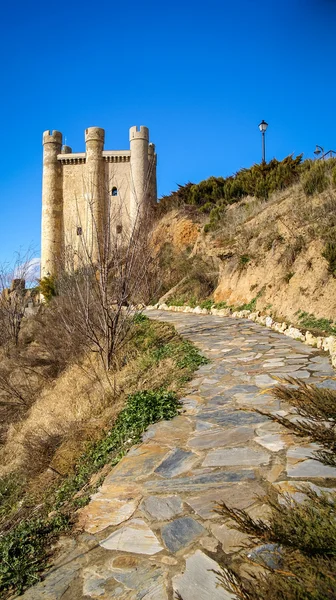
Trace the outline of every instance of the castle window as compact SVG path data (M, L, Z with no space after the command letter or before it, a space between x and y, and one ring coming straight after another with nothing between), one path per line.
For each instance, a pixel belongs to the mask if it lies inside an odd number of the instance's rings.
M121 226L120 224L116 226L116 232L117 234L121 234L122 232L122 224Z
M118 196L118 191L117 187L113 187L111 193L112 196Z
M77 235L82 235L82 227L78 226L77 229Z

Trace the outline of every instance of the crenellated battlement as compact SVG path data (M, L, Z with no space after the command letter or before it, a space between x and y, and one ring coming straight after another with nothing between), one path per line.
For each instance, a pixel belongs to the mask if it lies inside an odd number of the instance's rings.
M132 140L139 139L149 141L149 130L148 128L144 126L140 126L139 128L136 126L134 126L130 128L129 133L129 137L131 143Z
M50 131L51 130L47 130L43 132L43 145L47 144L48 143L52 143L62 145L62 133L58 131L54 130Z
M90 127L85 130L85 143L87 143L91 141L98 141L104 144L105 136L105 130L101 128L97 127Z

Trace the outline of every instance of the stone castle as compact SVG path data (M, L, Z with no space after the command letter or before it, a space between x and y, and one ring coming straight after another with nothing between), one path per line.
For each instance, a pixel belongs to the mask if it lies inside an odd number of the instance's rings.
M143 126L139 128L135 126L129 129L130 150L104 150L105 130L97 127L90 127L85 130L86 153L73 153L70 147L62 144L62 134L57 131L44 131L43 136L42 230L41 257L41 277L54 274L62 263L67 250L78 255L84 242L90 258L97 263L99 259L99 244L106 232L107 217L112 236L124 239L131 234L139 218L146 211L157 201L155 144L149 143L149 129Z

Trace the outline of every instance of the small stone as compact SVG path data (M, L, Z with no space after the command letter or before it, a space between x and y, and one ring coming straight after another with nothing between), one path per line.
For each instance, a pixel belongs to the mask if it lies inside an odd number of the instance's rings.
M161 562L164 564L172 566L176 565L178 561L174 557L168 556L164 556L161 558Z
M174 553L187 546L195 540L195 539L206 532L202 525L190 517L182 517L171 522L163 527L161 531L162 538L168 550Z
M275 482L283 471L284 470L284 466L280 464L275 464L266 475L266 479L271 483Z
M215 552L218 546L218 540L212 537L208 536L200 540L200 545L204 548L210 552Z
M269 450L273 452L278 452L282 450L288 446L282 436L277 434L266 434L266 435L254 438L254 441Z
M239 551L243 545L247 543L250 539L248 535L240 532L232 527L231 529L227 524L218 525L220 524L211 524L211 530L213 534L220 542L222 545L224 553L230 553Z

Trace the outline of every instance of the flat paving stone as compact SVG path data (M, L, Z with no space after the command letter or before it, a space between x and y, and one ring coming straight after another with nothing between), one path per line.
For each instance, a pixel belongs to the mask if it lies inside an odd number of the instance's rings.
M188 441L188 446L199 450L217 447L226 447L239 445L253 439L254 435L254 431L252 428L244 427L237 427L230 429L216 429L212 431L199 434Z
M262 423L267 420L265 417L254 412L240 411L231 412L227 412L223 410L219 410L209 411L204 410L202 413L202 417L206 419L207 421L212 422L223 427L227 426L228 427Z
M221 587L218 586L218 579L215 573L221 570L219 565L213 560L201 551L197 550L194 554L187 558L185 572L181 575L176 575L173 579L173 585L174 591L179 593L183 600L213 600L235 600L235 596L226 591Z
M212 487L220 487L221 482L222 483L243 481L249 479L254 479L255 477L254 473L250 470L244 469L245 470L225 471L227 470L216 471L210 470L210 472L193 474L187 477L179 477L174 479L162 480L149 480L143 483L144 487L148 492L153 493L157 492L162 493L170 493L174 492L178 493L202 490Z
M117 550L127 552L132 552L138 554L143 554L152 555L160 552L163 548L156 536L146 523L141 519L134 519L129 521L127 526L122 527L100 542L100 546L108 550Z
M126 478L133 480L139 477L143 477L152 473L157 466L163 461L164 457L168 455L169 451L167 447L156 444L142 444L141 446L131 453L128 454L114 469L111 475L106 478L106 484L121 478L124 483Z
M245 466L250 467L268 464L270 459L270 455L262 451L258 451L248 447L241 448L221 449L214 450L208 453L203 463L203 466Z
M160 465L154 472L165 478L170 477L174 477L183 473L190 470L193 466L200 458L192 452L189 452L179 448L176 448Z
M313 459L309 459L300 462L294 465L287 464L287 473L288 477L299 478L331 478L336 479L336 468L330 466L324 465L318 461Z
M129 519L135 511L141 499L141 490L138 486L130 484L126 485L104 484L100 489L98 493L91 497L91 502L79 512L79 517L78 524L86 531L90 533L97 533L110 526L119 524Z
M278 452L284 449L288 446L288 442L284 438L284 437L279 434L273 433L262 435L255 438L254 441L272 452Z
M146 512L151 518L157 521L166 521L171 519L178 515L183 514L183 504L181 498L177 496L162 497L158 496L149 496L142 503L140 508Z
M161 535L164 543L168 550L174 553L190 545L193 541L206 532L205 528L192 517L183 517L170 522L161 529Z
M224 487L202 492L187 498L186 501L196 513L204 519L218 519L218 514L216 511L220 502L224 502L233 508L241 509L245 509L252 505L257 501L259 497L265 495L265 491L257 482L247 482L249 483L233 484L227 485Z

